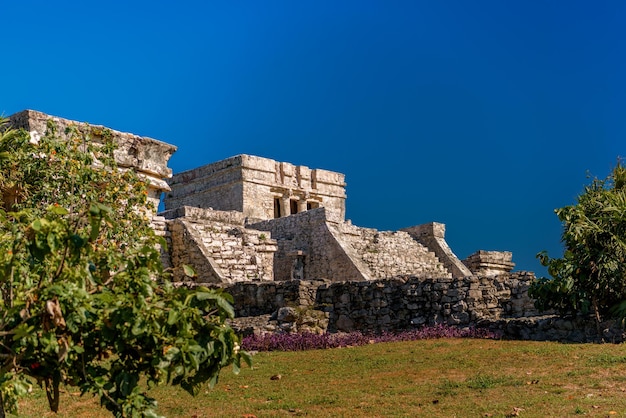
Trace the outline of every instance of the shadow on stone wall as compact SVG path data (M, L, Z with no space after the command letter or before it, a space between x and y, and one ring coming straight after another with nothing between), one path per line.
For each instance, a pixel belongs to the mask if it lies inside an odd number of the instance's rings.
M592 319L578 317L564 318L553 315L540 315L528 293L528 287L534 279L533 273L518 272L492 277L479 277L424 279L405 277L384 280L332 282L324 280L250 283L237 283L223 288L233 296L236 315L233 325L244 334L276 332L351 332L374 333L403 331L427 325L444 324L453 326L487 328L507 339L574 342L623 342L625 333L619 323L609 322L601 324L600 331Z

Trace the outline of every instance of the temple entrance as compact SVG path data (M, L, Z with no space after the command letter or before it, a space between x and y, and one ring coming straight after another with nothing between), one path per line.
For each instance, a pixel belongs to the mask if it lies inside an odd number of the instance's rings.
M281 216L280 198L276 197L274 199L274 218L280 218Z
M294 199L291 199L290 202L290 214L297 214L298 212L298 201Z

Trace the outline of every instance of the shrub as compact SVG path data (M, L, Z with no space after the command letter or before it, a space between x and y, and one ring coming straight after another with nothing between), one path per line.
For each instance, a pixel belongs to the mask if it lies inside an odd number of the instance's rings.
M529 294L536 299L536 306L542 310L555 309L562 313L593 313L598 324L603 318L613 316L626 317L626 168L619 159L617 165L606 179L594 179L578 197L576 204L560 208L555 211L563 225L562 241L566 250L562 258L551 258L545 251L538 254L541 263L546 266L551 277L539 279L530 289Z
M97 142L76 127L69 129L61 139L52 123L44 136L35 140L26 132L2 128L0 119L0 302L0 415L16 409L18 397L27 394L35 381L44 387L52 410L58 411L60 386L67 384L79 386L81 392L99 395L102 404L116 416L155 416L155 403L140 386L141 378L151 386L163 383L179 385L194 395L203 382L215 383L221 368L232 363L237 370L241 358L249 360L239 349L239 339L224 320L234 315L229 295L200 287L193 290L173 287L162 268L158 246L166 244L153 232L147 213L147 185L131 170L122 170L117 167L114 156L116 145L106 130Z

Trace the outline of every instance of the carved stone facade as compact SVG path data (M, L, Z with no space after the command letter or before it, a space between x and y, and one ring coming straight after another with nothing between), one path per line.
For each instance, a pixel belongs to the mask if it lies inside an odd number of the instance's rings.
M345 216L345 183L343 174L325 170L310 168L250 155L239 155L215 163L174 175L169 182L172 190L166 194L164 201L166 211L183 206L188 206L227 211L238 211L250 219L263 220L283 217L320 207L325 207L329 216L342 221Z

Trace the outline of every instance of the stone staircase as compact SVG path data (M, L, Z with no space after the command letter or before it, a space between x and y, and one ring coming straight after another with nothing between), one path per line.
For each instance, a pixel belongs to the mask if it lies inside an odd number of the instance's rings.
M273 265L274 254L277 250L277 244L269 232L249 229L244 226L245 219L241 213L188 207L183 207L162 213L166 223L166 238L170 247L171 263L174 267L174 281L185 282L190 279L185 276L182 265L190 265L198 275L194 279L196 283L231 283L243 281L273 280L274 269Z
M435 254L411 237L407 232L399 231L379 231L375 229L358 227L348 224L343 224L341 230L345 239L353 247L358 255L368 266L374 278L386 278L402 276L413 276L425 278L443 277L451 277L450 273L440 261Z
M171 248L172 243L171 240L171 234L167 228L167 222L165 217L156 215L152 219L151 224L154 230L156 235L164 238L166 242L168 248ZM161 259L164 269L172 269L173 267L172 262L169 251L164 251L164 248L159 248L161 255Z
M187 222L188 229L203 245L206 250L205 254L213 260L226 282L250 281L263 279L272 280L272 270L264 260L269 253L269 260L276 250L276 242L268 238L268 233L249 229L239 226L207 221Z

